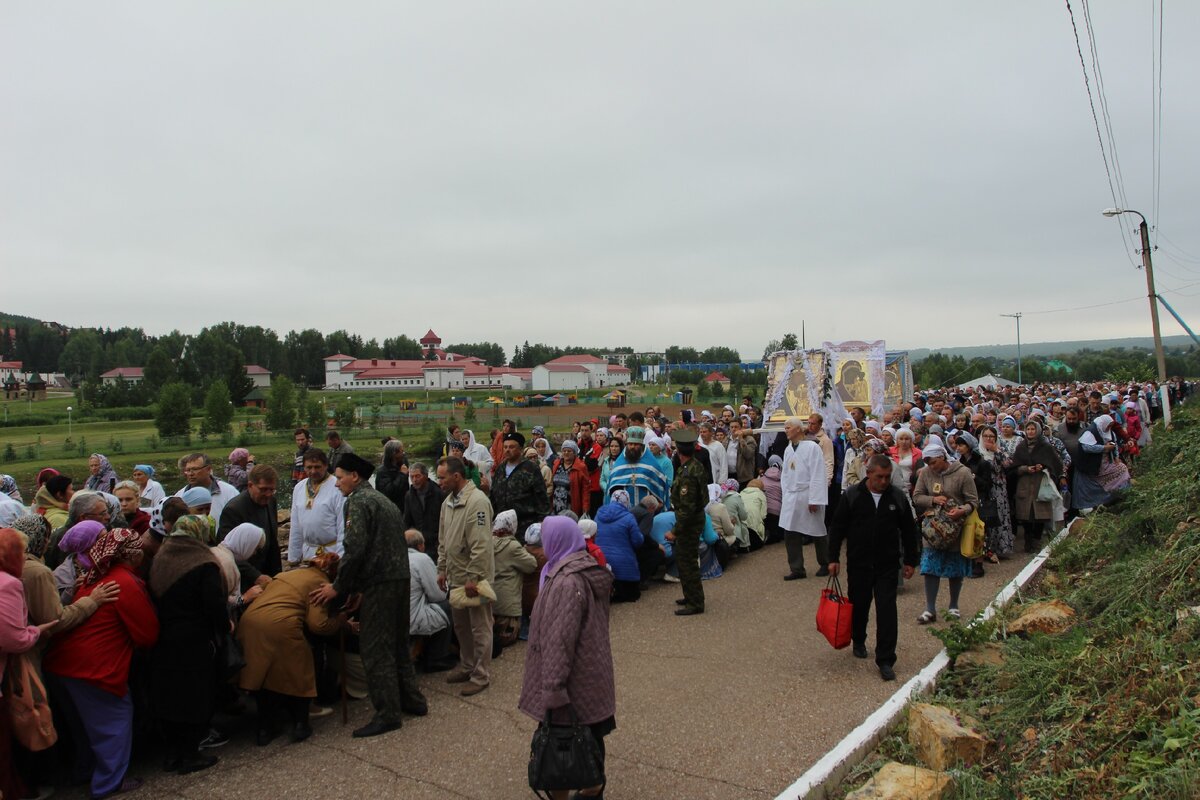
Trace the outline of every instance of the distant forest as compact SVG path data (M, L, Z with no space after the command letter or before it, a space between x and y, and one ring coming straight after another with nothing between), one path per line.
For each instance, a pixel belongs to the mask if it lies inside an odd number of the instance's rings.
M418 341L404 334L378 341L340 330L327 334L311 328L279 335L268 328L225 322L189 335L176 331L155 337L138 328L69 328L24 316L0 313L0 359L23 361L27 370L64 373L76 384L97 382L100 374L115 367L143 367L147 393L177 379L199 388L219 379L228 383L236 401L252 388L243 371L247 364L257 364L306 388L324 385L324 357L339 352L358 358L421 359L424 353ZM1083 348L1076 351L1021 359L1021 376L1024 381L1080 379L1151 379L1156 372L1152 352L1144 347L1109 347L1103 350ZM514 347L510 355L500 343L486 342L444 344L446 350L480 358L492 366L532 367L565 354L631 354L626 363L637 376L640 364L631 347L561 347L527 341ZM934 353L913 362L915 383L925 387L949 385L991 372L1013 380L1017 378L1016 358ZM664 354L668 363L741 363L739 351L719 345L702 350L672 345ZM1200 377L1200 350L1192 345L1168 348L1168 374ZM767 344L766 352L797 347L794 333Z
M324 385L324 357L337 353L363 358L417 360L425 355L418 341L404 334L378 341L340 330L327 334L311 328L279 335L271 329L228 322L204 328L193 336L176 331L155 337L138 328L69 328L18 315L0 313L0 359L23 361L26 370L63 373L75 383L96 382L100 374L116 367L142 367L149 391L177 379L198 387L220 378L233 385L246 364L259 365L302 386L317 387ZM633 354L632 347L561 347L525 341L509 354L498 342L450 343L442 346L448 351L480 358L492 366L532 367L562 355L589 354L600 357L614 353ZM699 351L693 348L673 347L666 354L674 362L736 362L741 359L737 351L726 347L714 347ZM636 373L640 365L635 357L625 363Z

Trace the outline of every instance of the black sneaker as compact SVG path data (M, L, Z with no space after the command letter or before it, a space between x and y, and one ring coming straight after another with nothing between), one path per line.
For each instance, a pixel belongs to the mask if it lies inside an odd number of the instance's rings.
M199 749L210 749L223 746L230 741L230 737L215 728L211 728L208 735L199 745Z
M878 670L883 681L896 681L896 675L892 666L888 665L880 665Z
M198 754L190 758L187 758L182 760L178 769L179 774L183 775L201 771L209 768L215 765L219 761L218 757L213 755Z
M853 644L853 654L856 658L865 659L868 657L868 652L865 644Z
M366 725L353 731L352 738L365 738L380 735L401 728L401 722L387 722L375 717Z
M793 572L786 575L782 578L786 581L792 581L801 579L805 579L807 576L805 571L798 572Z
M816 576L821 577L826 577L830 574L827 566L822 566L815 574Z

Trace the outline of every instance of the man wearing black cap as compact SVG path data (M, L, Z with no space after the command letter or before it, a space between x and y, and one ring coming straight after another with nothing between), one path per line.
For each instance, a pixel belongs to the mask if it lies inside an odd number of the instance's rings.
M516 512L518 519L516 538L524 544L524 533L532 523L539 523L550 513L549 498L540 468L523 456L525 437L517 431L504 434L503 447L503 461L495 466L492 477L490 498L495 515L510 509Z
M335 582L313 591L312 602L329 603L334 610L343 607L352 595L361 594L359 613L361 625L360 648L375 715L369 723L353 732L353 737L375 736L401 727L401 711L420 716L427 714L427 701L418 688L409 650L409 601L410 577L407 546L399 508L367 483L374 467L356 453L343 454L335 473L337 489L346 497L344 508L345 518L344 550Z
M699 564L699 542L704 529L705 507L708 501L707 476L704 469L694 457L697 448L698 435L693 429L685 428L674 432L673 437L681 465L676 471L671 489L671 504L676 516L675 529L666 535L674 541L674 549L680 582L685 597L675 602L682 607L674 612L680 616L703 614L705 603Z

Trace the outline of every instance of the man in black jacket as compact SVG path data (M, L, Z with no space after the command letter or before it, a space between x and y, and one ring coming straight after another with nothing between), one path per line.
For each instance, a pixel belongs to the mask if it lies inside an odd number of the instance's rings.
M897 637L897 564L903 552L903 572L905 579L911 578L919 559L918 532L908 501L891 483L892 462L886 455L875 455L868 462L866 478L843 495L833 516L829 538L829 573L838 575L842 542L847 544L848 597L853 606L852 623L853 654L859 658L867 658L866 639L871 601L876 605L876 662L883 681L894 681Z
M431 552L436 556L437 552L441 505L444 499L444 495L437 483L429 478L427 465L421 462L416 462L409 466L408 476L409 487L403 503L403 528L420 530L424 538L424 552Z
M272 578L282 572L282 560L278 536L277 504L275 499L278 477L276 470L268 464L258 464L248 474L247 489L227 503L221 513L217 537L221 542L237 525L248 522L263 528L266 536L265 546L246 563L260 576Z

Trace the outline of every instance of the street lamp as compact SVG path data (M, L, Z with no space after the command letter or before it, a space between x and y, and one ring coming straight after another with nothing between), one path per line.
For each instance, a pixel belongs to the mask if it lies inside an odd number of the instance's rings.
M1127 213L1136 214L1141 220L1139 228L1143 266L1146 276L1154 342L1156 354L1159 386L1162 390L1167 378L1157 304L1157 297L1154 281L1147 221L1143 214L1131 209L1109 208L1103 210L1102 214L1107 217L1113 217Z
M71 406L67 407L68 414L69 434L69 439L72 434L72 412L73 410Z

